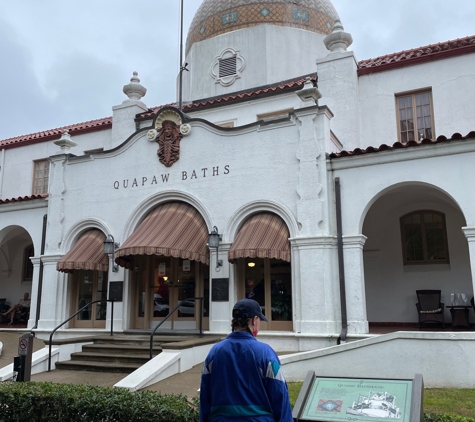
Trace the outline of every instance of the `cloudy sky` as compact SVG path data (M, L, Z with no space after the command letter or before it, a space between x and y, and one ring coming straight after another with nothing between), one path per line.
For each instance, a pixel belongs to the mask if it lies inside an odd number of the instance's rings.
M0 139L7 138L108 116L112 114L111 106L119 104L126 98L122 92L123 85L128 83L133 71L138 71L142 84L149 90L143 100L150 107L175 101L175 82L179 67L179 28L180 0L0 0ZM352 34L355 43L351 46L359 60L475 34L475 0L332 0L346 30ZM185 0L184 20L185 36L192 19L202 0Z

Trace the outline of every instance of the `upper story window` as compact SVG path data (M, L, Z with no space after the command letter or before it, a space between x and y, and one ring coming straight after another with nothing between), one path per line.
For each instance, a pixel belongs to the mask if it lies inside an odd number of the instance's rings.
M273 120L275 120L281 118L285 118L289 116L289 114L293 112L295 110L293 108L289 109L288 109L276 111L268 113L258 114L257 117L257 121L262 120L268 121Z
M94 153L104 152L102 151L105 149L101 148L95 148L97 149L93 149L84 151L85 156L86 155Z
M445 218L444 214L436 211L426 210L422 210L407 214L400 218L404 265L419 264L449 263L449 259Z
M34 173L33 190L33 194L37 195L38 194L43 194L48 192L49 172L49 161L47 160L34 161Z
M224 128L231 128L235 127L234 121L226 121L228 122L224 122L216 123L216 125Z
M397 95L396 98L399 129L398 130L400 143L406 143L410 141L415 141L427 138L432 139L435 133L434 128L431 91L418 92Z

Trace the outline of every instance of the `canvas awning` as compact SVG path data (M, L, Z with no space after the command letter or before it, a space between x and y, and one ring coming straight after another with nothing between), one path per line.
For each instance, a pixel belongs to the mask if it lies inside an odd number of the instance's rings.
M263 212L250 217L243 225L238 233L234 242L228 253L228 260L233 263L240 258L273 258L291 262L291 257L289 236L289 231L284 221L278 215L268 212Z
M176 257L198 261L209 265L209 252L207 247L208 235L207 225L198 211L188 204L181 202L170 202L157 207L146 217L133 233L115 253L115 262L124 267L130 268L132 261L130 257L138 255L160 255Z
M83 233L79 239L70 250L67 254L63 256L57 264L57 270L67 273L70 273L76 270L85 270L108 271L109 267L109 256L103 252L103 244L106 238L105 234L98 229L90 229Z

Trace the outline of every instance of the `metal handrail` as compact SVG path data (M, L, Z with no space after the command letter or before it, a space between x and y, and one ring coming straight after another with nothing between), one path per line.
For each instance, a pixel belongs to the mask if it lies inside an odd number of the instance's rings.
M65 324L85 309L89 307L93 304L103 302L112 302L111 313L111 336L113 336L113 327L114 317L113 319L114 311L114 300L106 299L108 300L97 300L89 303L84 306L66 320L56 327L51 333L49 339L49 345L48 368L48 372L52 371L51 370L51 366L52 344L52 338L56 331Z
M154 335L157 330L181 305L181 302L188 301L193 301L200 300L199 326L200 333L199 337L202 338L203 336L202 321L203 317L204 301L205 297L192 297L194 298L190 298L184 299L170 312L168 314L153 330L150 337L150 359L152 359L153 345L153 339Z

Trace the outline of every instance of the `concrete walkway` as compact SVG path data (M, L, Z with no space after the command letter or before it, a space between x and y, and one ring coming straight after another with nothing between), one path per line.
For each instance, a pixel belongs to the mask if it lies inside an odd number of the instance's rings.
M84 371L55 370L32 375L31 381L38 382L46 382L76 384L89 384L95 386L112 387L128 374ZM201 364L187 371L173 376L148 387L145 389L156 391L162 394L183 394L190 398L194 397L198 395L197 390L199 388L200 380ZM23 333L4 332L0 332L0 340L3 344L3 349L0 359L0 368L13 363L13 357L18 354L18 345L19 339ZM33 350L36 351L44 347L43 341L36 339L34 341Z

